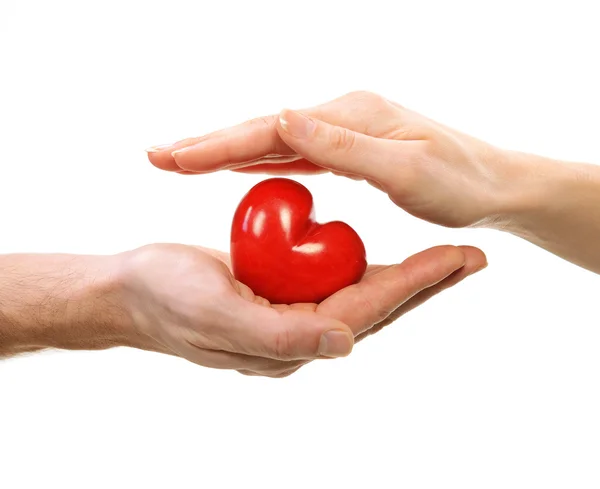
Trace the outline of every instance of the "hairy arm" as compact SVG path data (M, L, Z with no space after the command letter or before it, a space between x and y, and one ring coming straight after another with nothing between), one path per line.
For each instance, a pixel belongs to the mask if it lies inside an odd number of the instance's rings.
M354 341L376 332L406 312L485 267L485 255L477 248L442 246L424 251L394 266L372 266L360 282L340 290L319 304L271 305L233 277L229 268L227 255L204 248L167 243L150 245L112 256L37 255L0 255L0 357L49 348L87 350L126 346L178 356L206 367L237 370L248 375L279 377L287 376L314 359L346 356L352 349Z
M61 255L16 254L0 256L0 357L49 348L72 349L103 349L116 346L131 346L135 335L126 314L118 301L118 263L116 257Z

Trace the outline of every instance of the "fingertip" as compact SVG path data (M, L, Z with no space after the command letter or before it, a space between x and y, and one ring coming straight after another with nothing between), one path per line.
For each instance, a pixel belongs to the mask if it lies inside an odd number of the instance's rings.
M468 245L462 245L458 247L461 248L465 254L466 262L466 266L467 266L474 271L472 273L482 270L488 266L487 256L482 250L476 247Z
M191 171L189 164L190 158L187 157L194 148L196 146L190 146L183 148L170 152L170 156L178 167L180 169L184 171Z
M180 170L190 172L197 174L205 174L212 173L222 168L207 165L205 159L198 154L194 146L180 150L174 151L171 155L177 166Z
M150 151L146 150L148 159L152 165L161 170L168 171L180 171L181 169L168 151L169 150L155 151Z
M278 117L277 118L277 125L284 129L287 127L290 116L292 119L296 113L297 112L293 110L288 108L283 108L279 113Z
M352 352L354 344L354 337L351 331L346 328L341 328L339 329L332 329L322 334L319 342L318 355L330 358L346 357Z
M281 135L286 134L296 139L308 139L314 134L316 127L316 122L311 118L299 112L289 109L283 109L279 115L277 129L281 128Z
M480 259L487 260L487 257L484 251L477 247L469 245L459 245L461 246L457 246L469 257L476 257Z
M212 173L220 170L227 169L232 166L227 160L227 151L223 157L223 149L218 142L215 146L214 141L201 141L196 144L181 148L171 152L171 156L178 167L182 170L202 174Z
M466 262L466 256L464 251L461 247L453 245L440 245L429 250L430 252L432 251L438 254L437 258L450 266L454 266L456 270L457 269L463 266Z
M280 128L287 132L286 129L288 125L288 120L287 120L289 112L292 110L285 108L281 110L277 119L276 127L279 129Z
M464 266L467 261L467 257L466 257L465 253L460 247L454 246L452 251L448 253L450 253L452 258L457 266L457 268Z
M176 159L174 155L190 148L194 147L204 140L206 136L201 137L187 138L171 144L168 144L153 146L146 149L147 154L150 161L153 165L160 169L168 171L178 171L183 170L190 171L194 171L194 168L183 168Z

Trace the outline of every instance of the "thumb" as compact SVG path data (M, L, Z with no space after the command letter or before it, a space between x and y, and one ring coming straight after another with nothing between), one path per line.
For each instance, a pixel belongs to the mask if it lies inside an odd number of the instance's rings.
M389 180L393 165L398 157L399 142L385 139L376 138L347 129L339 126L335 126L292 110L286 109L281 112L279 117L278 132L283 141L299 155L317 165L331 170L358 175L381 183Z
M342 357L351 354L354 336L351 329L341 321L318 314L310 310L278 310L241 299L231 304L222 331L226 345L223 349L227 350L232 347L233 352L287 361L302 359L312 359L320 357Z

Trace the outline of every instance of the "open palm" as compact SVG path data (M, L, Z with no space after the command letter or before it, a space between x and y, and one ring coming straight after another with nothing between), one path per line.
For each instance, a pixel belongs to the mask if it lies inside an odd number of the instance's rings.
M486 256L477 248L466 246L438 246L412 256L400 264L391 266L371 265L360 282L340 290L319 304L311 304L271 305L266 299L256 296L248 287L236 281L236 287L239 293L245 300L280 311L307 311L341 321L350 327L357 342L389 325L404 314L423 303L443 290L452 286L486 266ZM294 360L286 361L272 360L266 370L238 369L241 373L248 375L266 375L272 377L286 377L312 360ZM229 255L212 250L204 250L224 263L230 268Z

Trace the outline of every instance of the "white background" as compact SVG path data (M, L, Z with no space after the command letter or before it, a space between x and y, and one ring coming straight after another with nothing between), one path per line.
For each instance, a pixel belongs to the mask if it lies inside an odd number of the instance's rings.
M487 230L450 230L420 222L402 212L370 186L330 176L299 178L314 192L319 220L344 219L364 237L371 262L395 262L432 245L450 243L479 245L487 254L491 266L358 346L349 358L312 364L285 380L272 380L207 369L156 354L124 349L101 352L51 352L0 362L0 486L7 489L52 487L287 488L313 487L424 488L588 488L600 486L600 334L598 308L599 278L514 237ZM64 1L0 0L0 253L27 252L114 253L156 241L182 242L227 249L231 214L244 192L262 177L227 174L187 177L164 173L147 164L144 147L207 132L261 115L317 104L359 88L374 91L447 124L501 146L579 161L600 162L600 76L597 65L600 41L595 2L461 1L318 2L306 1Z

